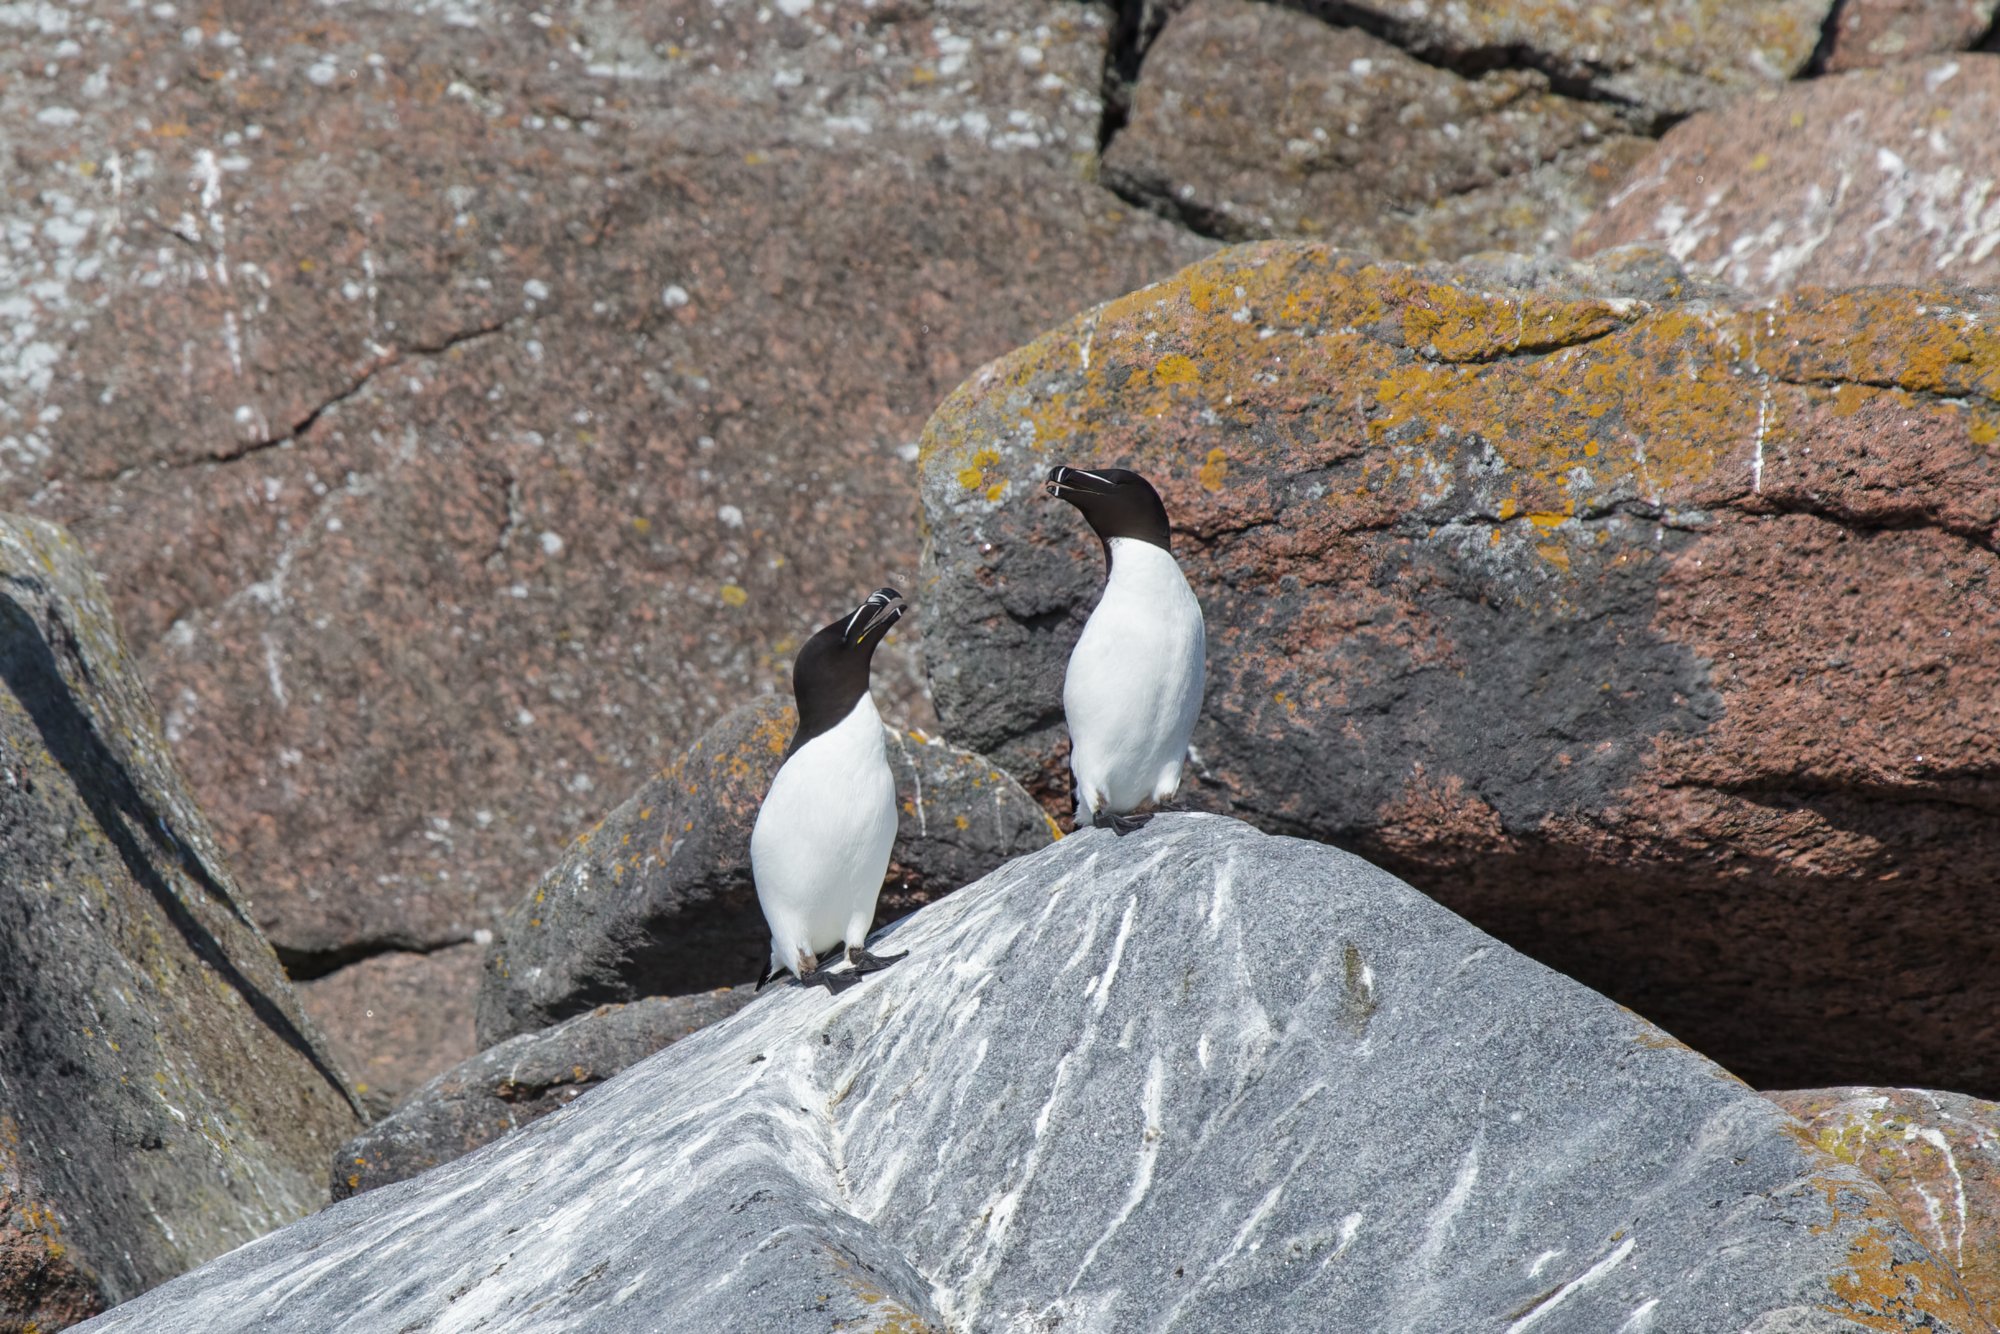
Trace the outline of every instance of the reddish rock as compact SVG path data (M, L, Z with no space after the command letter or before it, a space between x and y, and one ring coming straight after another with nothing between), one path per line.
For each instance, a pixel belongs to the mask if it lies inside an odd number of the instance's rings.
M1397 259L1450 258L1482 249L1555 251L1648 147L1611 103L1560 97L1540 72L1508 68L1469 78L1418 61L1375 36L1273 5L1242 0L1199 0L1172 20L1145 56L1128 123L1105 154L1104 178L1122 193L1196 222L1205 233L1240 238L1302 234Z
M429 1081L395 1113L369 1127L332 1156L332 1197L338 1200L402 1180L459 1157L519 1127L561 1109L623 1069L751 1002L750 985L730 989L602 1006L544 1030L518 1035L490 1048Z
M1991 130L2000 120L2000 56L1975 54L1919 60L1797 84L1694 116L1672 129L1604 206L1581 226L1571 245L1578 256L1636 242L1660 246L1695 273L1720 279L1751 293L1776 293L1811 284L1944 283L1984 286L2000 284L2000 147Z
M364 959L318 979L296 984L304 1009L333 1036L333 1050L373 1115L382 1116L430 1078L475 1054L474 1007L484 947L472 941L423 954L393 952Z
M2000 1105L1954 1093L1920 1089L1853 1087L1774 1092L1765 1095L1805 1123L1807 1139L1831 1155L1868 1173L1886 1188L1910 1229L1941 1259L1953 1266L1971 1300L1988 1320L2000 1321Z
M477 1025L480 1048L554 1023L603 1003L691 993L758 977L769 959L769 929L756 900L748 844L758 808L798 722L792 705L768 695L732 712L595 827L584 833L508 915L486 959L478 1000ZM1011 858L1042 848L1059 836L1053 823L1019 786L981 757L891 728L886 740L900 805L898 837L877 909L878 927L985 874Z
M1677 114L1722 103L1745 91L1771 86L1805 69L1836 0L1765 0L1752 4L1719 4L1709 0L1640 0L1620 5L1592 0L1386 0L1359 0L1336 8L1427 59L1454 66L1488 67L1498 61L1547 70L1563 81L1660 113Z
M1808 291L1752 306L1689 280L1655 254L1624 252L1595 267L1511 259L1412 269L1293 242L1236 248L1067 324L975 375L932 418L923 447L930 675L946 728L1047 794L1062 794L1062 667L1103 575L1099 550L1063 507L1040 504L1039 482L1052 462L1126 464L1156 478L1177 524L1176 549L1207 612L1210 677L1191 790L1197 802L1363 851L1516 946L1627 1003L1765 1087L1884 1077L1985 1091L2000 1088L2000 929L1984 906L2000 864L2000 603L2000 307L1982 295L1935 290Z
M1841 0L1834 12L1823 64L1826 74L1882 66L1923 56L1965 50L1974 46L1992 29L1999 5L1993 0Z
M1107 21L1100 9L1051 0L1008 0L961 13L819 2L802 13L686 2L563 13L355 4L309 13L45 5L0 30L0 121L26 126L0 188L9 264L0 291L0 500L70 520L104 572L186 766L244 871L257 919L301 976L375 949L436 949L489 925L584 826L736 702L777 685L800 638L860 591L913 577L918 543L910 451L928 408L971 369L1078 307L1165 274L1209 247L1091 184ZM887 711L919 725L927 715L912 627L877 663Z

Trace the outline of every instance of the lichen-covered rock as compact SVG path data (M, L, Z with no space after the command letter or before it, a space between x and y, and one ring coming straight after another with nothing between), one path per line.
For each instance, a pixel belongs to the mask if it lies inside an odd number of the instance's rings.
M564 1107L616 1073L689 1034L740 1009L753 998L750 984L730 989L602 1006L543 1030L509 1038L431 1080L388 1117L373 1124L333 1154L331 1191L336 1200L406 1179L462 1156L510 1131Z
M1198 222L1207 234L1243 239L1301 234L1399 259L1453 258L1482 249L1556 252L1652 143L1634 133L1615 104L1561 97L1539 71L1505 68L1471 79L1423 62L1359 29L1334 26L1297 10L1245 0L1199 0L1172 20L1147 53L1128 121L1105 154L1102 178L1126 195Z
M320 978L294 983L303 1007L328 1033L332 1049L372 1117L383 1115L436 1074L476 1054L474 1008L485 951L483 943L469 942L424 953L390 952L361 959Z
M477 1031L482 1049L610 1002L701 991L756 978L769 960L769 931L756 900L749 862L749 837L758 808L797 722L791 704L766 695L726 717L603 822L583 835L508 916L486 959L478 1000ZM969 882L1012 856L1043 846L1058 835L1053 823L1013 780L976 755L910 737L891 726L888 747L901 807L897 844L877 916L883 921Z
M1265 825L1363 849L1513 944L1634 1006L1764 1087L1818 1085L1868 1074L1979 1091L2000 1088L2000 923L1987 907L2000 865L2000 605L2000 307L1988 296L1933 290L1812 291L1752 305L1689 281L1657 254L1624 253L1596 267L1516 260L1405 268L1302 243L1239 247L1081 317L981 371L938 409L923 443L929 672L947 732L1050 795L1066 790L1059 700L1064 662L1103 577L1098 545L1038 488L1051 462L1125 464L1156 478L1177 526L1176 551L1207 613L1209 681L1189 795Z
M256 894L256 919L302 976L379 949L436 950L491 926L582 828L741 700L776 687L802 638L859 590L911 579L918 541L910 450L927 413L968 371L1079 307L1165 274L1213 247L1093 185L1108 10L1067 0L986 0L978 5L591 0L573 6L357 0L328 9L262 3L225 9L66 0L0 9L0 502L69 522L102 571L182 763ZM876 659L886 717L928 726L912 622Z
M1187 814L1122 839L1094 830L1022 859L906 920L891 937L911 957L838 997L787 987L629 1070L557 1114L421 1178L352 1198L88 1325L92 1331L394 1330L450 1323L502 1331L1186 1329L1424 1334L1445 1329L1555 1334L1987 1330L1950 1271L1909 1233L1876 1182L1811 1146L1782 1111L1639 1017L1501 945L1390 876L1340 851Z
M1456 67L1484 68L1499 60L1544 69L1563 82L1661 114L1679 114L1720 103L1748 91L1775 84L1804 70L1812 56L1835 0L1765 0L1748 4L1722 0L1638 0L1623 5L1577 0L1356 0L1334 7L1428 59Z
M87 1298L114 1303L314 1209L325 1199L321 1163L359 1125L358 1108L257 928L171 756L102 590L76 542L52 524L0 516L0 1322L74 1318Z
M18 1161L19 1130L10 1117L0 1112L0 1334L51 1334L101 1311L109 1304L94 1274L79 1265L65 1240L60 1219L41 1201L25 1191Z
M1850 1087L1766 1093L1769 1098L1805 1123L1812 1143L1833 1156L1857 1167L1881 1183L1900 1208L1907 1227L1936 1255L1952 1264L1973 1303L1989 1321L2000 1323L2000 1105L1954 1093L1921 1089Z
M1844 0L1835 7L1822 66L1826 74L1882 66L1925 56L1969 49L1992 30L1999 5L1995 0Z
M1875 283L2000 285L2000 142L1991 131L2000 121L2000 55L1970 54L1926 59L1796 84L1689 118L1668 132L1601 209L1582 224L1571 245L1579 256L1635 242L1663 247L1692 272L1720 279L1752 293L1778 293L1804 285L1850 286Z

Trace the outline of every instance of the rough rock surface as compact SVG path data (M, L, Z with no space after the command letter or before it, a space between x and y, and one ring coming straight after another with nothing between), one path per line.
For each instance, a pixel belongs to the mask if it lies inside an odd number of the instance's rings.
M320 1163L360 1125L352 1096L298 1004L270 947L250 922L209 827L178 772L103 591L74 540L56 526L0 516L0 1322L71 1318L92 1300L119 1301L307 1212L325 1199Z
M1695 116L1673 128L1572 240L1577 255L1641 241L1665 249L1690 270L1756 293L1782 292L1804 285L1846 286L1883 283L2000 285L2000 144L1991 131L2000 121L2000 55L1970 54L1919 60L1802 83Z
M1389 865L1504 939L1643 1012L1765 1088L1882 1078L1984 1092L2000 1088L2000 923L1987 908L2000 862L2000 603L2000 309L1990 297L1932 290L1811 291L1748 307L1688 281L1657 253L1624 253L1595 268L1519 260L1411 269L1294 242L1240 247L1083 316L981 372L941 406L924 439L926 653L946 731L1051 795L1063 791L1062 666L1103 576L1099 547L1065 507L1043 504L1038 485L1051 462L1128 464L1157 479L1177 524L1176 550L1207 613L1209 679L1193 796L1274 829L1340 842Z
M1192 814L1163 818L1135 837L1091 831L1010 865L909 919L892 936L912 957L837 998L789 986L628 1071L563 1111L424 1177L353 1198L86 1326L93 1330L386 1329L448 1324L494 1330L1136 1329L1613 1331L1784 1330L1984 1330L1952 1275L1910 1235L1876 1182L1808 1145L1782 1111L1640 1018L1506 948L1383 872L1339 851Z
M1751 5L1724 0L1646 0L1614 5L1591 0L1396 0L1355 0L1328 7L1383 33L1424 58L1453 67L1483 68L1499 61L1544 69L1566 84L1659 113L1677 114L1719 104L1744 92L1775 84L1802 71L1811 59L1835 0L1765 0Z
M474 1007L485 950L482 944L469 942L426 953L391 952L364 959L321 978L295 984L303 1007L329 1033L333 1051L373 1118L384 1114L433 1076L475 1054Z
M1993 0L1840 0L1834 13L1822 65L1825 74L1881 66L1929 55L1970 49L1992 30L2000 4Z
M331 1189L336 1200L403 1180L459 1157L515 1129L563 1107L626 1067L745 1006L754 996L747 984L731 989L603 1006L539 1032L520 1034L486 1050L429 1082L392 1115L370 1126L332 1156Z
M1954 1093L1919 1089L1853 1087L1767 1093L1767 1097L1806 1123L1814 1144L1879 1181L1901 1209L1906 1225L1938 1256L1952 1265L1973 1303L1989 1321L2000 1323L2000 1105Z
M1169 272L1211 247L1091 184L1108 18L1100 7L1055 0L912 6L593 1L560 7L461 0L131 9L120 0L0 6L0 501L70 521L104 574L190 776L257 894L252 909L287 961L309 974L375 949L435 949L491 924L580 828L739 700L777 684L800 638L865 589L910 578L917 541L910 449L929 408L970 370L1071 311ZM924 722L913 637L879 660L885 702Z
M1417 60L1374 36L1275 5L1244 0L1199 0L1172 20L1145 56L1128 122L1104 154L1103 179L1123 194L1187 219L1205 233L1239 239L1302 234L1395 259L1451 258L1486 248L1555 253L1649 147L1611 102L1575 100L1552 92L1545 74L1510 68L1468 78Z
M769 933L755 898L748 842L759 806L797 722L792 705L769 695L732 713L574 845L508 916L487 958L476 1011L479 1047L539 1029L603 1003L693 992L755 979L768 961ZM1016 783L981 757L940 744L924 744L891 726L889 750L901 807L897 844L877 915L883 922L967 883L1011 857L1045 845L1058 834L1052 822Z

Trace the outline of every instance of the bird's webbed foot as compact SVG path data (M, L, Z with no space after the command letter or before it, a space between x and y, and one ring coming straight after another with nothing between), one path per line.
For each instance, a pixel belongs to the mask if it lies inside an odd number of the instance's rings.
M1115 836L1122 837L1143 828L1153 818L1152 813L1115 815L1099 811L1093 816L1092 827L1110 828Z
M863 947L854 947L850 946L845 953L854 975L864 974L883 970L895 962L908 957L908 951L886 956L876 956Z
M857 971L837 973L823 967L816 967L796 977L802 989L821 985L832 995L836 995L861 981L861 973Z

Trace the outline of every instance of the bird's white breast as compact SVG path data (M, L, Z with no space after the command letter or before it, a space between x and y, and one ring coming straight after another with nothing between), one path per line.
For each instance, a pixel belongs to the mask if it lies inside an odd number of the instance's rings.
M1071 764L1086 811L1102 806L1117 814L1130 811L1147 799L1164 799L1174 791L1201 701L1205 667L1205 630L1199 604L1172 554L1150 543L1128 538L1112 538L1110 571L1105 590L1070 659L1063 698L1072 742Z
M752 866L758 897L776 937L795 937L786 947L803 946L819 953L838 942L851 919L860 914L871 916L896 838L897 818L894 781L887 759L883 725L871 698L865 694L840 724L802 744L782 765L758 813L751 840Z

